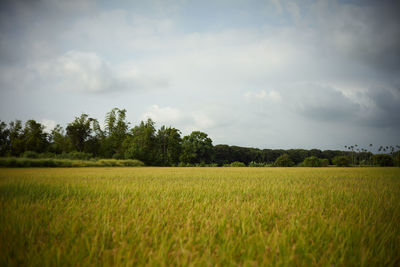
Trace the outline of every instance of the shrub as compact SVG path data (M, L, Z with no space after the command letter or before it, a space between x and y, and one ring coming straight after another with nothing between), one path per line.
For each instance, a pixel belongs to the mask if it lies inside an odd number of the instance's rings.
M245 163L237 161L235 161L231 163L230 166L231 167L246 167Z
M5 158L3 162L2 160L2 164L5 164L1 166L8 167L17 167L17 159L15 158L6 158L6 160Z
M327 159L321 159L314 156L310 156L310 157L305 158L303 162L302 161L301 166L308 167L327 167L329 164L329 160Z
M373 163L374 165L383 167L386 166L393 166L393 159L390 155L384 154L376 154L378 155L373 155Z
M293 161L291 159L288 154L283 154L276 159L274 163L274 166L281 167L290 167L294 165Z
M218 167L218 164L216 163L210 163L212 164L208 164L207 167Z
M0 167L103 167L107 166L111 167L116 166L126 166L135 167L144 166L144 162L137 160L102 160L96 161L61 159L40 159L18 158L0 158Z
M44 158L48 159L51 158L55 158L56 156L56 154L51 152L43 152L45 153L40 153L39 156L39 158Z
M189 163L181 162L178 164L178 167L194 167L194 165Z
M65 153L61 154L56 157L58 158L65 159L82 160L88 160L94 156L90 153L87 153L75 151L71 151L73 152Z
M320 159L321 167L328 167L329 165L329 160L327 159Z
M124 158L122 154L118 153L114 153L116 154L113 154L112 158L115 159L123 159Z
M261 163L253 161L251 161L248 166L251 167L265 167L266 165L266 163Z
M334 157L332 161L334 165L335 165L339 167L346 167L350 166L350 162L351 162L350 158L347 156L338 156Z
M22 156L24 158L38 158L39 156L39 154L33 151L25 151Z
M310 156L310 157L305 158L303 162L302 161L302 166L309 167L319 167L321 166L321 162L320 159L314 156Z

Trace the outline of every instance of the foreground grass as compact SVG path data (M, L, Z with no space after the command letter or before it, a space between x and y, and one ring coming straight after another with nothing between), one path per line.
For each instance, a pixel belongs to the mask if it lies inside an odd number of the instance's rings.
M260 265L373 266L377 265L400 266L400 168L148 168L11 169L0 169L0 266L31 265L35 266L84 265Z

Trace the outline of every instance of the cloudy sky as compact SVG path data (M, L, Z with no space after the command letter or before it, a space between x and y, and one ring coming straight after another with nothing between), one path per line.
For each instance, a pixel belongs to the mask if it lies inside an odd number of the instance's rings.
M178 127L185 135L196 129L207 132L216 144L225 144L269 148L302 148L343 149L344 145L358 144L395 145L400 143L400 9L400 5L389 1L336 1L320 0L286 1L280 0L252 1L244 0L184 1L103 1L81 0L64 1L52 0L1 1L0 20L0 121L36 119L51 128L57 123L65 125L82 112L103 121L106 113L115 107L128 109L128 120L134 125L150 116L159 126L164 125Z

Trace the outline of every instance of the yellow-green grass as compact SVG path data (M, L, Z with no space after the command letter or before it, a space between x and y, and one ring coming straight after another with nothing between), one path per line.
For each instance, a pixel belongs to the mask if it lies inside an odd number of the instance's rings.
M0 266L84 266L113 265L119 266L142 265L160 266L181 265L212 266L292 265L309 266L400 266L400 168L166 168L140 167L134 168L0 169Z

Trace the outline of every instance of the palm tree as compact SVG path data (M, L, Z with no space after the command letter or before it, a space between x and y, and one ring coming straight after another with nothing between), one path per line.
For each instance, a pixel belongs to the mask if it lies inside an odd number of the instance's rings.
M354 166L354 146L350 146L350 148L352 152L351 156L352 154L352 163Z

